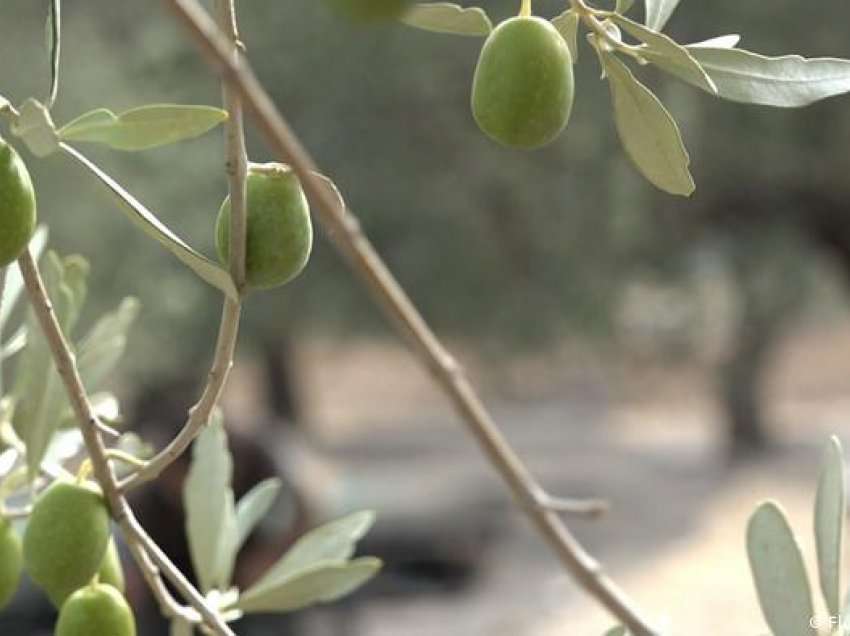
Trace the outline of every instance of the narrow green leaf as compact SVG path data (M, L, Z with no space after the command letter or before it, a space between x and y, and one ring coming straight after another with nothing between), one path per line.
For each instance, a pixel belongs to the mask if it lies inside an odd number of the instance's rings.
M409 26L429 31L456 35L473 36L486 36L493 30L493 25L487 14L482 8L476 7L465 8L453 3L443 2L415 4L400 20Z
M672 117L653 93L636 79L629 68L612 54L601 51L600 55L610 85L617 129L626 153L641 173L657 187L672 194L688 196L693 193L695 186L689 170L689 157L676 124Z
M658 67L677 76L688 76L691 83L711 93L716 93L717 89L714 83L705 71L687 49L665 35L652 30L621 15L614 15L610 18L624 31L646 45L641 50L641 56Z
M130 151L139 151L171 144L200 136L214 128L227 119L226 111L213 107L189 105L155 104L132 109L117 115L106 109L98 109L82 115L59 130L60 140L67 141L99 143L119 150Z
M7 268L5 288L4 286L2 303L0 303L0 331L4 328L16 305L24 286L20 271L16 263ZM29 248L33 258L37 261L40 257L47 243L48 233L47 227L42 225L38 227L29 244Z
M650 28L657 31L662 31L680 2L680 0L645 0L645 24Z
M375 576L381 566L380 560L368 556L348 562L323 563L297 573L293 577L260 592L249 590L240 598L237 607L245 612L260 613L282 613L295 611L317 603L334 601L354 591Z
M634 5L634 0L617 0L615 7L615 12L620 14L624 14L628 12Z
M843 544L845 516L847 512L844 476L845 472L842 446L837 437L833 436L826 449L818 483L814 513L814 523L819 572L820 585L830 616L838 616L841 609L841 569L843 562Z
M239 296L229 272L225 269L196 251L176 235L151 212L107 174L81 153L69 145L61 143L62 150L77 161L93 174L113 195L129 219L191 269L202 279L223 292L232 299L237 300Z
M32 153L38 157L43 158L59 150L59 141L57 133L49 112L44 105L34 99L30 98L24 102L20 109L20 114L17 120L11 126L12 134L22 139Z
M573 63L577 63L579 54L578 43L578 33L580 22L580 17L571 8L550 21L553 25L560 32L567 44L570 51Z
M16 370L15 382L12 393L16 404L13 419L15 431L26 446L29 473L32 479L39 474L39 468L54 434L61 422L61 415L67 405L67 397L53 361L48 345L43 338L34 338L29 341ZM78 279L88 272L80 258L60 259L54 252L48 252L42 269L45 287L64 333L69 337L80 310L80 305L85 294ZM34 312L30 310L26 328L32 333L40 333L40 327Z
M192 562L202 590L206 593L213 589L225 589L229 586L235 557L236 529L234 498L231 486L232 472L232 459L227 446L227 439L222 422L221 414L217 411L204 431L194 443L191 464L184 486L183 496L186 515L186 528Z
M371 511L361 511L324 525L309 532L300 538L276 564L271 567L251 589L258 594L277 587L283 582L290 579L300 572L326 562L344 562L354 554L356 544L369 530L375 522L375 513Z
M263 481L255 486L239 500L236 509L237 532L236 551L240 550L257 524L264 518L271 508L282 486L281 479L273 478Z
M727 35L719 36L687 45L687 48L735 48L741 40L741 36L737 34L729 34Z
M50 56L50 84L48 94L46 101L48 108L52 107L55 102L58 92L61 49L61 4L60 0L50 0L50 6L46 26L49 56Z
M80 373L89 391L98 390L106 378L115 368L126 348L127 334L140 312L140 304L137 299L129 297L124 299L117 309L101 317L79 344L78 365Z
M758 507L751 517L747 529L747 547L750 564L763 615L774 636L814 636L815 632L810 623L814 613L809 582L800 550L785 515L775 502L765 502Z
M7 360L14 356L26 347L27 339L27 330L25 325L21 325L4 343L0 344L0 360Z
M733 101L778 107L801 107L829 97L850 92L850 60L827 58L808 59L798 56L767 57L737 48L715 48L702 45L689 45L688 50L715 82L720 97ZM681 79L693 83L688 77L680 75Z

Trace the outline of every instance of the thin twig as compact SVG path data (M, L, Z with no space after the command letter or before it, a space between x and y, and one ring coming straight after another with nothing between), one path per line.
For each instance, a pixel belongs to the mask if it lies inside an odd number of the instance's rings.
M145 550L159 569L203 618L204 622L219 636L236 636L219 615L183 576L176 567L161 551L137 521L128 503L118 489L114 473L107 457L107 451L97 427L97 417L93 409L78 371L75 358L62 331L45 288L35 260L27 248L18 260L28 297L53 357L56 368L62 380L80 427L93 469L95 477L103 490L113 517L123 532L126 542L130 546L139 567L144 569L151 563L140 556L140 550Z
M207 423L222 394L233 360L240 322L241 305L235 301L226 298L221 321L214 359L208 383L200 400L191 410L189 420L171 442L142 468L118 485L122 492L136 487L159 476L166 468L185 452ZM247 223L246 184L248 165L244 131L242 101L238 91L232 90L227 82L222 82L223 103L228 114L225 137L226 164L231 208L230 223L230 270L235 284L241 295L245 286L246 272L246 245ZM241 47L239 40L234 0L217 0L220 23L229 37L232 58L237 61Z
M538 496L542 489L503 436L462 370L436 337L368 241L355 218L337 199L316 174L316 166L244 59L232 57L232 45L196 0L167 0L167 4L186 27L210 63L241 93L246 109L252 116L267 143L281 160L289 163L300 179L309 199L316 204L318 216L353 270L358 274L449 398L487 457L508 485L516 501L577 582L605 607L636 636L656 636L658 632L617 585L601 571L599 564L588 554L569 531L556 513L541 505Z

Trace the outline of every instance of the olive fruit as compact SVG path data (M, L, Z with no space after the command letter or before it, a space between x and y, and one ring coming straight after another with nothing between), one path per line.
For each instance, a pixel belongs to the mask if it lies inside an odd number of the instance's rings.
M63 481L57 481L42 493L35 501L23 539L24 565L32 580L43 589L54 604L59 608L68 596L91 581L103 563L110 537L110 517L101 492L96 487Z
M17 590L22 570L22 550L20 541L7 520L0 518L0 611L7 606Z
M326 0L331 8L348 18L357 21L391 20L400 16L411 4L411 0Z
M289 166L276 163L250 164L247 179L246 281L249 288L260 289L282 285L297 276L306 264L311 253L313 234L308 203L298 179ZM230 242L230 220L231 214L230 199L226 198L219 211L216 229L216 243L220 258L225 264L229 262Z
M474 76L472 94L472 111L477 124L487 135L506 146L525 149L537 148L553 141L567 125L572 108L574 93L574 80L571 54L564 39L551 23L541 18L520 16L509 19L497 26L487 39L481 52Z
M0 138L0 269L17 259L29 243L36 226L36 202L33 186L27 168L14 148Z
M98 581L112 586L121 592L125 592L125 581L123 567L114 540L110 540L100 568L97 573Z
M110 585L101 583L85 586L72 594L61 607L55 631L55 636L136 636L136 625L132 610L120 592Z

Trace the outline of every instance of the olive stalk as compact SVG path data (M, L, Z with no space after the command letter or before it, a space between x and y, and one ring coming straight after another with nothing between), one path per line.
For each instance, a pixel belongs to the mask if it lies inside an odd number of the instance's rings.
M352 269L361 277L377 301L445 393L488 459L506 483L516 501L574 579L636 636L657 636L659 632L575 538L552 507L552 502L503 435L460 366L441 343L365 236L357 219L317 176L317 167L243 57L232 55L232 43L196 0L166 0L169 7L191 35L212 66L241 94L247 112L252 116L265 140L279 160L289 163L299 178L309 199L316 203L317 215Z

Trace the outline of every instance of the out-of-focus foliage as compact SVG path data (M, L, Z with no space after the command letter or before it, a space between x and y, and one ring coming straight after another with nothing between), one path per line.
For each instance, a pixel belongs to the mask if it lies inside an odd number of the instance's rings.
M259 75L328 174L333 176L389 264L438 330L486 341L538 345L569 330L607 336L625 289L637 280L675 280L686 288L696 270L733 252L765 254L767 270L779 252L782 268L796 271L811 261L795 233L769 223L736 239L701 230L699 214L715 194L754 183L810 183L830 192L845 189L850 103L834 99L799 112L728 104L644 68L637 71L675 113L690 149L699 188L692 201L675 202L652 191L623 159L608 109L609 95L593 64L578 65L576 106L566 135L547 149L526 154L497 147L477 130L468 107L471 79L481 40L421 32L402 25L355 27L332 15L321 2L294 0L261 7L244 2L239 10L243 36ZM92 312L100 312L124 295L140 296L145 311L128 359L152 373L203 360L217 323L218 295L134 230L92 180L60 156L31 164L44 219L50 223L57 250L83 253L92 259ZM120 12L107 0L66 7L62 86L54 117L60 125L98 106L118 112L146 103L219 103L219 85L160 3L123 3ZM214 217L224 195L219 135L213 134L178 146L131 155L93 148L91 156L197 248L212 255ZM835 1L813 12L806 3L781 0L770 4L684 0L667 29L680 42L696 41L717 33L741 32L747 48L769 54L788 53L850 57L849 7ZM285 328L373 329L377 316L366 296L323 237L305 274L286 290L252 299L247 308L248 325L259 338ZM0 45L0 55L19 62L0 68L0 92L18 102L47 91L49 68L43 42L45 5L29 0L5 0L0 19L17 24ZM488 10L497 21L516 11L517 1L489 2ZM537 0L534 10L550 18L563 11L563 2ZM254 134L249 145L255 162L272 159ZM764 241L781 241L781 249L750 249Z

